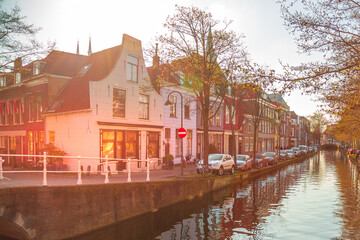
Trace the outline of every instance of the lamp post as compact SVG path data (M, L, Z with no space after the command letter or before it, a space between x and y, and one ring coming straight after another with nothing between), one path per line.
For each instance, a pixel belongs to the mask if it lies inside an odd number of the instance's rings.
M171 106L172 104L169 99L170 95L173 93L178 93L180 95L181 99L181 128L183 128L183 98L182 94L178 91L172 91L168 94L167 101L165 103L166 106ZM181 175L183 175L183 169L184 165L183 156L183 138L181 138Z

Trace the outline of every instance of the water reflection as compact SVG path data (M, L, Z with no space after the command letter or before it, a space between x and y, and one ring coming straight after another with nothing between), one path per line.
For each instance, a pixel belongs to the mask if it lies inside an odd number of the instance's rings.
M167 239L295 239L360 239L360 207L358 170L352 163L344 159L339 152L323 152L307 160L281 169L247 182L219 191L210 194L203 197L162 210L152 214L148 214L78 238L77 239Z

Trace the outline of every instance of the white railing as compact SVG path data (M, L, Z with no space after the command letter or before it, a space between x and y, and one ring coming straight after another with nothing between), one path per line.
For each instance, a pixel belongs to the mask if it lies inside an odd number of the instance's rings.
M86 159L91 160L100 160L100 165L104 165L104 170L98 171L85 171L88 173L100 173L105 175L105 184L109 183L109 163L123 161L127 161L127 171L128 175L127 182L131 182L131 172L132 174L131 166L131 162L146 162L146 181L150 181L150 164L154 162L149 159L145 160L129 159L124 159L108 158L107 154L104 158L93 157L71 156L60 156L48 155L45 151L43 155L34 155L12 154L0 154L0 180L4 179L3 173L43 173L43 186L47 186L47 173L78 173L77 185L82 185L82 173L85 172L81 168L82 160ZM42 158L43 168L42 170L17 170L3 171L3 163L4 162L3 157L23 157ZM47 170L47 164L49 158L59 158L78 159L78 171L57 171Z

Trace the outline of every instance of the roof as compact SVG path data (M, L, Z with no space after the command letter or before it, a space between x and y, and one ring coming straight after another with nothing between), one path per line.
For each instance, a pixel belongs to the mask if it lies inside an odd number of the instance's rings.
M98 81L103 79L111 72L114 67L121 52L122 47L120 45L115 47L111 48L98 52L86 57L86 61L84 61L78 71L74 74L72 79L67 82L64 87L53 100L49 105L45 113L56 113L74 111L89 109L90 107L90 102L89 81Z
M70 77L75 75L79 70L82 65L87 61L88 56L80 55L54 50L49 53L49 55L43 59L36 61L32 62L24 67L24 68L32 70L34 63L38 62L42 62L46 63L42 69L42 73L46 73L55 75L66 76Z
M282 96L283 95L277 94L270 94L268 95L270 100L273 101L274 101L281 104L282 106L288 110L290 109L286 102Z

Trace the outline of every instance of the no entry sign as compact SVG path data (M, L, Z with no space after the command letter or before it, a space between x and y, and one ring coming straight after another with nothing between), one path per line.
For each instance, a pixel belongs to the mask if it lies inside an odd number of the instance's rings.
M179 138L184 138L185 137L187 133L185 129L184 128L180 128L178 131L178 134Z

